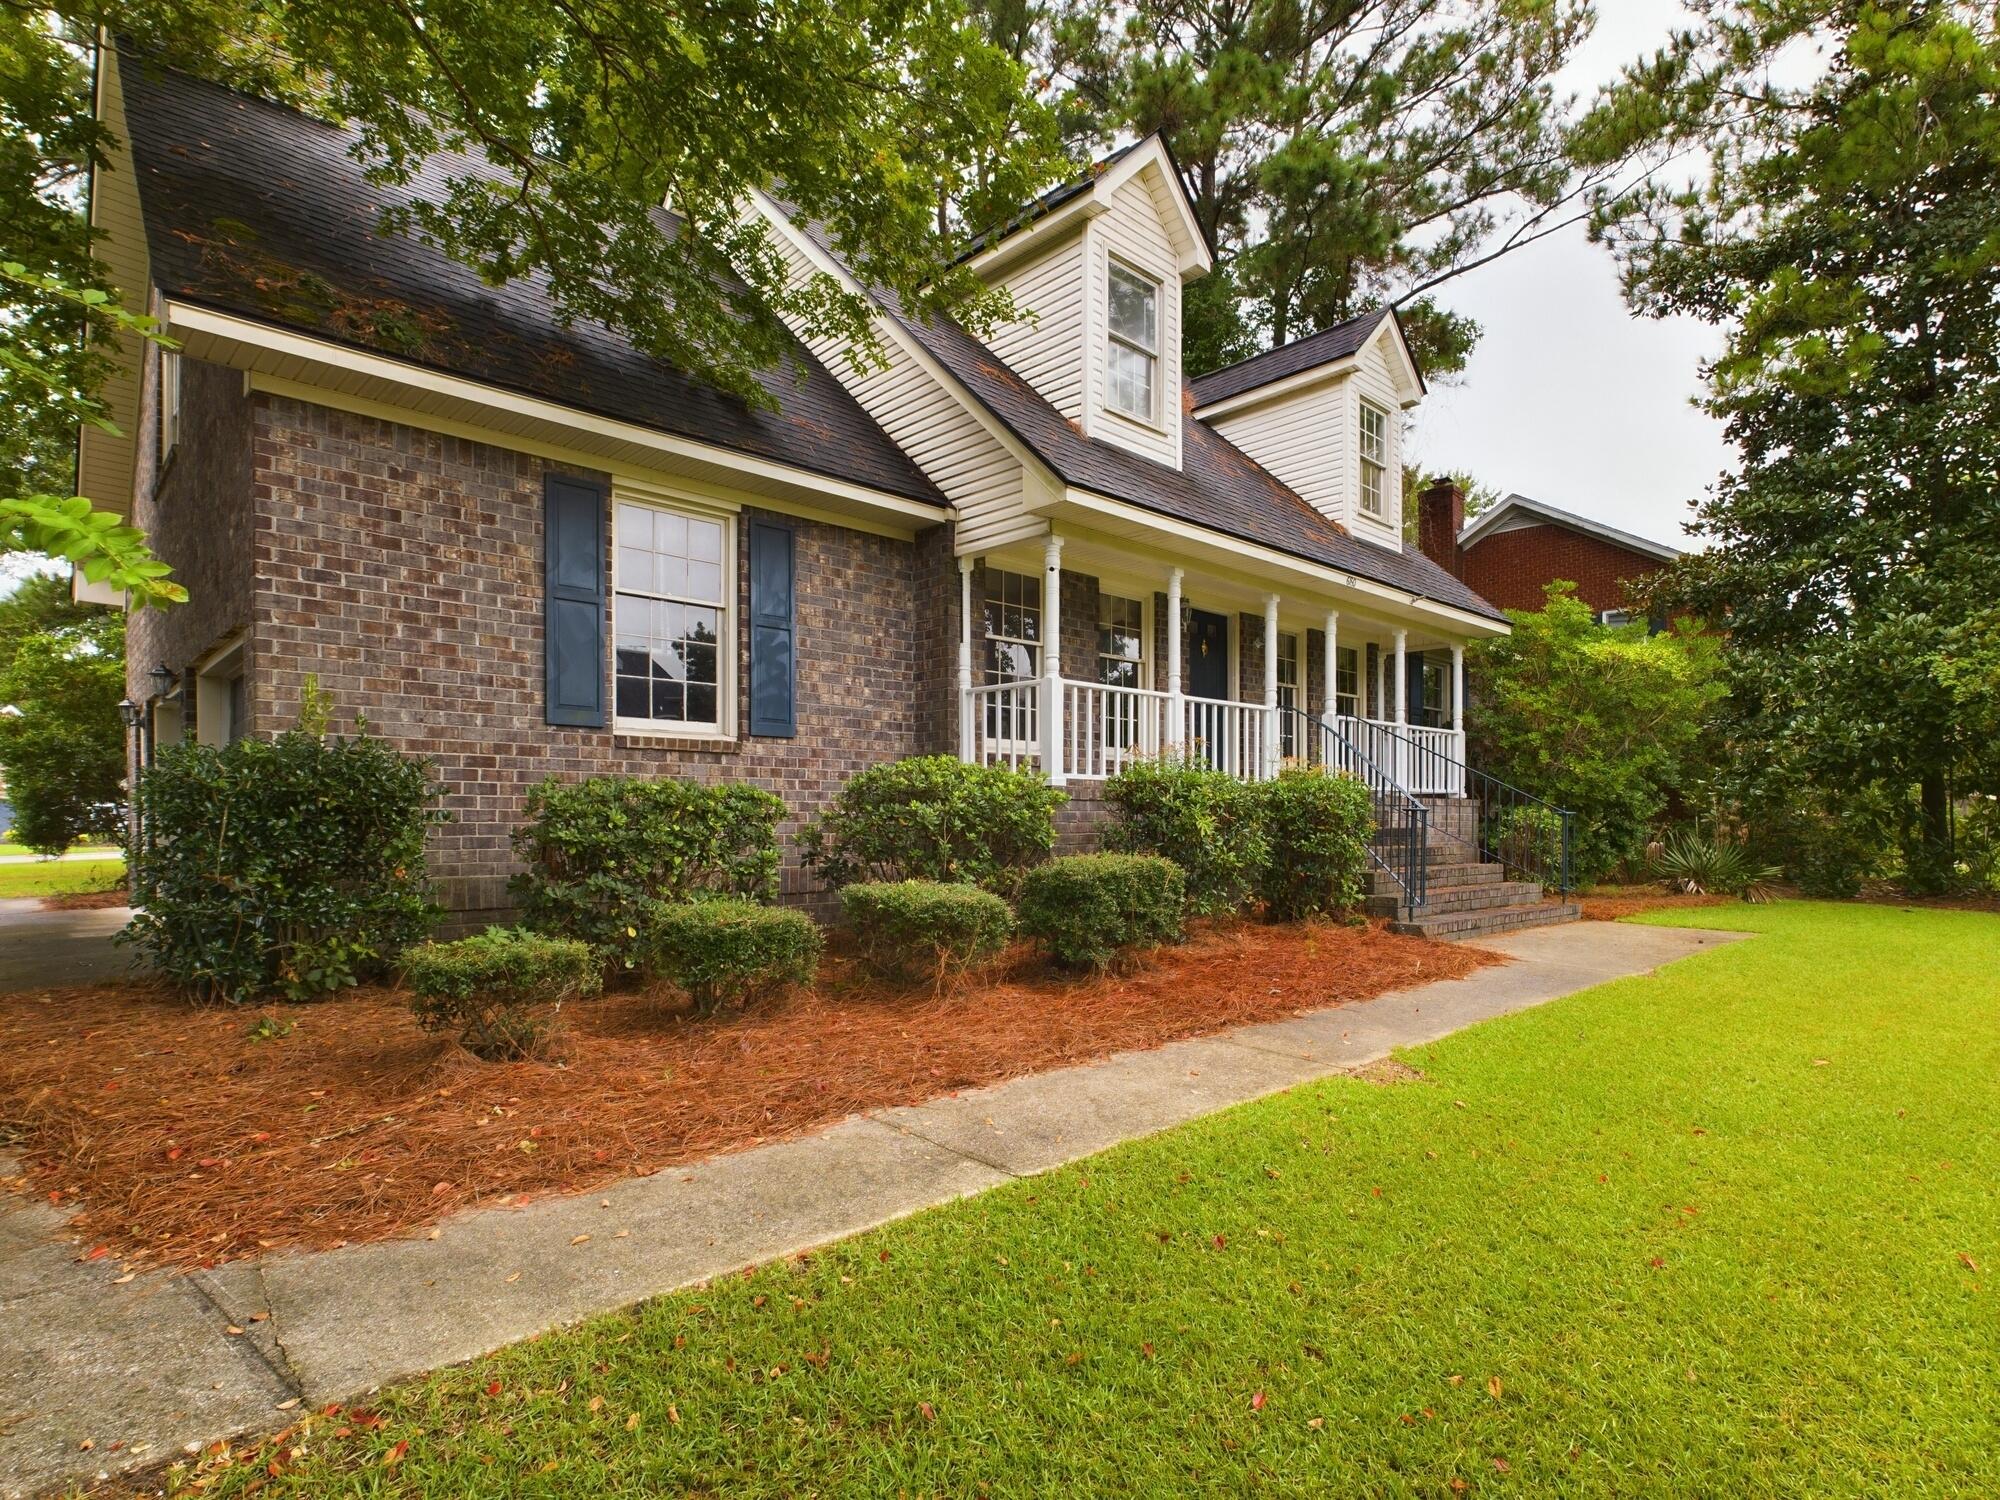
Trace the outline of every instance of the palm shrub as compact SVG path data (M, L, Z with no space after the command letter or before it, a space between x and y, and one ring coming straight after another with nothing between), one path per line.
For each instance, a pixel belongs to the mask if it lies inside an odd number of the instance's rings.
M1765 898L1767 885L1781 876L1782 869L1756 861L1742 844L1728 841L1694 827L1669 832L1654 863L1657 875L1673 890L1687 894L1725 894L1753 901Z
M775 794L740 783L704 784L668 778L599 776L572 783L548 779L529 792L526 821L513 835L514 849L527 868L509 882L527 926L538 932L585 941L599 950L608 976L635 969L643 926L657 904L711 895L770 900L777 892L779 857L777 826L787 809Z
M1255 788L1269 848L1257 890L1272 921L1294 921L1320 914L1344 912L1359 904L1369 839L1374 829L1372 801L1366 786L1358 779L1313 766L1293 765Z
M1036 771L966 764L953 756L914 757L865 769L847 781L833 803L802 830L799 841L804 863L828 886L841 887L864 881L922 880L974 884L1008 896L1018 889L1024 871L1046 859L1054 844L1054 811L1067 799Z
M1254 789L1199 759L1171 756L1130 762L1105 783L1105 793L1115 812L1105 835L1106 845L1115 851L1158 854L1174 862L1184 871L1189 912L1210 916L1237 910L1257 886L1270 851Z
M1186 882L1179 866L1159 856L1113 853L1062 857L1029 871L1023 883L1018 909L1020 931L1038 942L1057 965L1072 969L1105 971L1135 949L1179 940L1183 933Z
M243 738L221 748L191 743L165 746L139 780L136 796L140 830L130 866L136 913L123 934L167 980L199 997L243 1004L274 993L298 1002L320 998L384 972L405 948L426 936L439 915L424 874L426 831L447 816L436 806L441 792L428 761L401 753L365 733L340 738L302 727L266 740Z
M699 1012L707 1015L725 1006L740 1006L750 999L789 984L807 984L814 978L823 943L818 927L803 912L730 898L706 898L689 902L655 903L646 917L638 938L638 965L648 979L667 979L685 991Z
M402 964L414 1016L422 1028L435 1033L457 1029L460 1042L475 1055L492 1061L530 1057L545 1029L544 1013L570 999L595 994L601 986L600 961L591 946L576 940L547 937L517 928L496 928L452 942L421 944L406 951Z
M938 990L976 963L1000 953L1014 933L1013 914L1001 898L968 885L913 880L887 883L867 882L848 885L840 891L843 913L854 933L862 964L879 977L902 981L929 980Z

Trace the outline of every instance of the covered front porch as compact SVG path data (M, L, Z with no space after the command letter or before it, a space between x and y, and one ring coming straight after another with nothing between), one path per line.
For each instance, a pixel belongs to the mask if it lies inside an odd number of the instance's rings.
M1318 587L1163 556L1155 560L1129 541L1090 532L1051 533L959 562L958 739L961 757L975 763L1038 767L1056 784L1107 779L1132 760L1177 753L1200 758L1244 781L1267 780L1287 762L1326 764L1416 797L1465 795L1464 650L1471 639L1496 632L1492 623L1354 579L1321 581Z

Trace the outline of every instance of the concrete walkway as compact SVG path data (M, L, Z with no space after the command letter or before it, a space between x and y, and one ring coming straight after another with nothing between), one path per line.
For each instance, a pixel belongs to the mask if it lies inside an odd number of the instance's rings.
M111 939L133 915L129 907L66 911L44 911L39 897L0 899L0 994L24 990L95 983L127 977L132 963L132 950L115 945ZM5 1284L0 1282L0 1295L5 1295Z
M53 1209L14 1195L0 1217L0 1495L16 1497L171 1458L187 1445L283 1426L289 1409L346 1400L385 1382L463 1360L543 1330L841 1237L1255 1097L1367 1064L1390 1051L1723 944L1741 934L1588 923L1502 935L1485 943L1515 961L1449 981L844 1121L818 1134L515 1210L476 1210L444 1221L436 1235L315 1254L291 1254L182 1277L154 1271L117 1285L117 1262L79 1263Z

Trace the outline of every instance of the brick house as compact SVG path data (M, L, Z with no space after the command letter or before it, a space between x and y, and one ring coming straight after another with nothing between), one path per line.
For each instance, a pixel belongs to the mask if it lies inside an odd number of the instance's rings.
M1536 610L1543 606L1546 584L1563 579L1577 584L1577 597L1591 608L1601 623L1628 624L1637 605L1625 586L1654 574L1683 555L1680 549L1633 535L1592 519L1513 493L1466 523L1463 494L1450 482L1440 482L1419 496L1419 546L1426 556L1501 609Z
M803 818L862 766L925 751L1037 767L1072 793L1066 836L1086 840L1101 780L1132 756L1182 748L1252 779L1297 756L1357 769L1438 836L1467 825L1457 662L1467 643L1508 629L1479 593L1400 540L1400 416L1425 390L1393 313L1372 313L1219 373L1181 377L1180 288L1211 265L1172 159L1156 138L1126 148L974 247L971 264L1038 315L980 342L946 320L923 324L877 295L883 365L857 372L839 347L801 345L802 375L770 373L771 410L723 397L588 322L564 326L534 278L495 288L436 250L376 229L391 192L364 179L348 131L182 75L108 54L100 63L100 113L124 149L93 185L91 209L118 286L172 331L177 352L137 348L110 392L123 436L86 431L80 465L84 493L120 494L193 597L186 607L133 615L127 648L136 770L163 739L273 733L293 722L307 678L390 741L435 761L454 819L434 835L430 864L447 904L467 918L504 909L510 835L534 782L603 772L741 779L774 789ZM751 203L795 269L858 287L825 240L774 197ZM1383 860L1383 886L1421 916L1409 863ZM444 155L424 166L420 194L481 164ZM1520 923L1563 914L1519 891ZM804 872L787 868L787 893L808 894Z

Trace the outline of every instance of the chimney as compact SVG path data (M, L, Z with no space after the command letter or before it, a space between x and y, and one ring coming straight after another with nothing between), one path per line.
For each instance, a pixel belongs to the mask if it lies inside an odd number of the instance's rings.
M1465 500L1463 490L1450 478L1440 478L1418 496L1418 549L1454 577L1463 577L1457 537L1465 525Z

